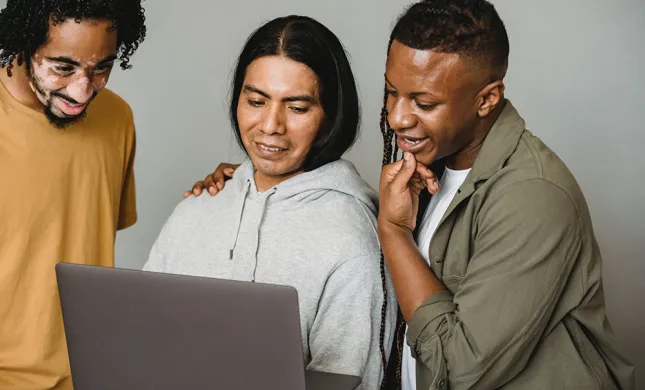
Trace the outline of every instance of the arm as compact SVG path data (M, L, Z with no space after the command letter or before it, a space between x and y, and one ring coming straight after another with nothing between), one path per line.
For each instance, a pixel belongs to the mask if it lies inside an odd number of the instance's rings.
M126 168L124 173L123 182L119 207L119 213L117 226L117 230L123 230L135 224L138 217L136 202L136 194L135 181L134 164L136 152L136 135L133 118L130 116L129 130L131 137L129 148L129 151L126 151L128 157L126 161Z
M442 283L434 274L417 248L411 231L392 224L379 223L379 234L384 254L392 277L397 298L401 311L407 323L411 321L413 314L429 296L446 289Z
M416 358L436 374L448 380L452 389L481 389L498 388L517 375L526 365L547 325L566 283L581 246L581 226L575 206L566 193L554 185L539 178L514 184L493 197L478 216L474 250L467 272L454 297L450 292L426 290L427 297L421 305L409 308L414 314L409 322L408 341ZM395 268L409 260L403 260L394 253L389 261ZM428 281L416 279L409 283L413 285Z
M378 267L380 260L380 252L344 261L329 277L320 300L317 313L309 334L309 344L311 360L306 369L352 375L362 377L361 389L377 389L382 378L383 369L379 349L379 332L381 324L381 306L383 299L381 279ZM385 343L390 342L390 336L385 334ZM386 330L393 329L390 323ZM391 322L392 318L386 319Z
M141 270L155 272L169 272L168 260L172 255L172 250L178 246L177 240L181 237L192 234L186 231L186 224L180 221L181 208L184 202L180 202L175 208L173 212L163 226L159 235L155 241L151 250L148 259Z
M446 289L443 285L434 275L417 249L412 233L415 229L419 203L419 193L425 189L432 193L436 193L439 189L438 181L432 172L426 167L416 162L414 155L404 152L404 159L388 165L383 168L379 188L380 200L378 224L379 239L394 283L395 290L401 311L406 321L409 322L414 312L428 296Z

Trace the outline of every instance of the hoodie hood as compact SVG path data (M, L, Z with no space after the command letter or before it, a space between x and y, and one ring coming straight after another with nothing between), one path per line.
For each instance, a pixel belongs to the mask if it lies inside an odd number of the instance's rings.
M300 207L315 201L321 196L330 191L338 192L353 198L368 214L377 215L378 209L378 195L360 175L353 164L347 160L341 159L328 163L312 171L299 174L282 182L262 193L258 193L254 177L254 168L251 160L247 159L235 172L231 182L227 185L232 185L235 193L239 200L236 211L236 226L234 227L229 256L232 260L238 236L245 203L249 196L262 196L261 216L268 207ZM257 228L259 232L263 218L259 218Z
M324 165L315 170L299 174L269 189L265 193L273 193L270 197L269 204L280 203L288 205L302 204L314 200L320 196L321 192L334 191L347 195L354 198L376 215L378 208L378 195L360 175L352 163L342 158ZM236 192L245 193L245 187L249 185L249 191L258 191L254 178L254 168L251 161L247 159L235 172L232 183L236 188Z

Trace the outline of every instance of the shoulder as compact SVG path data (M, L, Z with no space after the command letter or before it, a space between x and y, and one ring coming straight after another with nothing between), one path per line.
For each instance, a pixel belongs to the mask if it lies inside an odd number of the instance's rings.
M127 134L130 138L134 137L135 128L133 111L130 105L121 97L109 89L104 87L98 94L88 107L88 127L101 128L110 127L112 134L118 134L121 129L123 134Z
M319 239L338 249L340 258L360 258L365 254L369 255L362 260L373 258L373 253L379 253L380 249L377 231L377 216L374 211L360 200L350 195L334 191L329 191L314 204L308 206L307 215L302 217L302 222L307 229L314 228L318 233Z
M202 220L217 217L218 211L226 209L225 205L231 203L230 191L225 188L215 196L212 196L206 192L198 196L191 195L186 198L181 200L175 207L171 215L170 219L174 221L182 221L182 223L196 223Z
M530 209L525 211L526 213L549 212L563 212L567 210L573 210L580 214L586 213L586 203L579 185L571 171L558 155L546 145L543 141L528 130L524 130L516 149L502 168L497 171L482 187L488 200L502 201L525 206ZM539 210L540 206L549 210Z
M488 196L482 207L482 217L487 217L501 223L516 223L524 228L530 224L548 224L553 223L570 225L579 223L580 217L580 211L576 201L568 189L551 180L541 177L535 177L512 181L501 186Z
M97 95L93 104L98 108L102 110L110 110L113 114L118 115L123 115L132 116L132 110L130 105L120 96L108 88L103 88Z

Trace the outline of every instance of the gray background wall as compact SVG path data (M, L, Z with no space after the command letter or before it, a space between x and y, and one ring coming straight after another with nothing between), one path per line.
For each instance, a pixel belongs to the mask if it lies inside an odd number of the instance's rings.
M645 262L645 213L643 175L645 159L640 153L645 141L645 0L539 0L492 0L507 25L511 43L510 71L506 80L507 94L528 122L529 127L561 156L577 177L587 198L604 258L605 291L610 318L629 356L637 364L639 388L645 388L645 339L641 334L645 327ZM227 94L233 62L248 34L266 19L292 13L316 17L338 35L350 53L360 89L364 113L361 139L348 155L371 185L378 186L382 145L378 125L387 37L394 20L408 0L332 0L320 1L284 0L264 1L158 0L146 2L149 36L134 58L134 70L114 72L109 86L128 100L134 110L138 132L138 151L136 167L140 221L136 226L117 235L117 266L132 268L141 267L162 224L182 197L182 193L222 161L239 161L241 155L232 139L226 115Z

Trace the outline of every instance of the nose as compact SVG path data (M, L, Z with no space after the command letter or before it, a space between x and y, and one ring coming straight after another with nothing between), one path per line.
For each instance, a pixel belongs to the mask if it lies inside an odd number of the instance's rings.
M73 99L82 104L86 102L90 99L94 92L93 88L89 79L85 75L68 85L67 90L67 94Z
M264 134L271 135L283 135L287 129L284 125L284 113L280 104L274 104L267 107L268 108L265 112L260 129Z
M412 110L410 102L407 102L406 99L398 98L391 107L388 112L388 122L391 127L398 130L410 128L414 127L417 123L417 119Z

